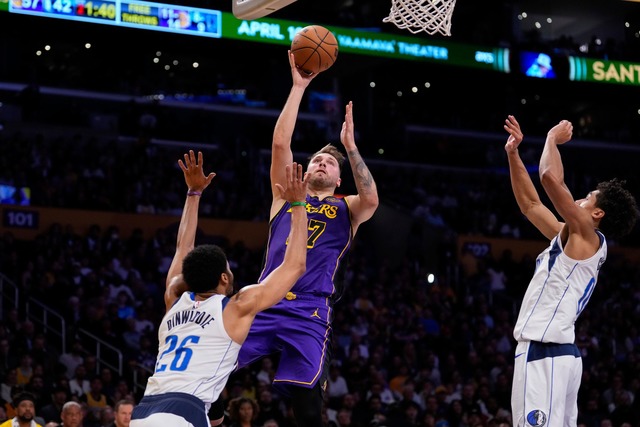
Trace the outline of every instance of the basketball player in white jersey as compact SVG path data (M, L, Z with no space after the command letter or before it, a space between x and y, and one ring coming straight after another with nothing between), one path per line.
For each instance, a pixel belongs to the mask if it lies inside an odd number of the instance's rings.
M222 424L223 416L211 424L207 415L212 403L217 400L237 362L238 352L247 335L256 313L273 305L282 299L305 270L308 235L306 205L307 181L300 164L286 165L286 182L277 185L282 197L290 203L291 230L283 263L259 284L245 287L233 296L233 277L225 253L216 245L201 245L194 248L198 217L199 199L216 174L204 175L202 167L203 157L200 151L197 158L191 151L178 163L183 172L188 191L177 237L176 252L168 272L165 295L166 313L158 330L159 350L154 374L149 378L143 398L133 411L131 427L169 426L174 427L205 427Z
M550 209L543 205L518 152L518 147L523 138L519 124L513 116L508 116L504 128L509 134L505 148L508 158L512 188L520 210L539 231L552 242L538 257L534 274L525 293L514 331L514 337L517 341L512 392L513 427L576 427L578 414L577 399L582 373L582 360L575 342L574 324L594 291L599 271L607 256L606 237L621 237L631 231L637 218L636 200L623 186L624 182L615 179L601 183L583 199L574 200L564 181L564 171L558 146L571 140L573 127L569 121L563 120L548 131L539 166L541 184L563 222L558 221Z

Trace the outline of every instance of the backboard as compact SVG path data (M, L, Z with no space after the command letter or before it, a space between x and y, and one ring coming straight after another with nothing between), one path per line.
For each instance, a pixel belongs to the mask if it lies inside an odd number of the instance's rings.
M296 1L297 0L233 0L232 9L233 14L237 19L247 20L251 20L263 17L268 15Z

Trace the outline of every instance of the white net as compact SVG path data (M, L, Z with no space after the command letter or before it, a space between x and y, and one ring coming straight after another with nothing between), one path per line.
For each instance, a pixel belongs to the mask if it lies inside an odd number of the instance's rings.
M383 19L383 22L395 24L399 29L406 29L412 33L418 33L423 31L432 35L438 32L446 36L451 36L451 19L455 5L456 0L391 0L392 4L389 16Z

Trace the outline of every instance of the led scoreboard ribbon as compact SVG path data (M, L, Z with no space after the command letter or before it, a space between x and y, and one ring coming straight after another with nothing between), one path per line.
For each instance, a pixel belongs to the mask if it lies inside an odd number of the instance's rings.
M221 11L140 1L118 0L9 0L9 12L42 16L108 24L145 29L151 29L171 32L196 34L202 36L221 38Z

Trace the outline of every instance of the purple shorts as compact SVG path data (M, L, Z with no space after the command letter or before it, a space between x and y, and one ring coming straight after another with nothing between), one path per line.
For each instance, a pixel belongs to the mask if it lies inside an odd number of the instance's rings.
M331 326L330 321L332 314L329 298L296 294L290 292L281 302L257 315L247 337L240 350L238 361L238 368L244 367L263 357L280 352L280 359L273 383L291 384L311 388L323 377L323 370L331 344Z

